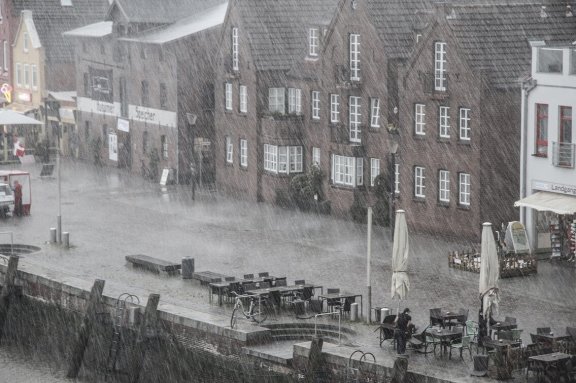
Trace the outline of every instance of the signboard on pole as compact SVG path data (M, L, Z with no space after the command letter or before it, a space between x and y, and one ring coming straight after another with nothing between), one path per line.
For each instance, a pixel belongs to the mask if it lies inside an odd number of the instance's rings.
M116 134L110 133L108 136L109 157L110 160L117 162L118 160L118 153L117 136Z

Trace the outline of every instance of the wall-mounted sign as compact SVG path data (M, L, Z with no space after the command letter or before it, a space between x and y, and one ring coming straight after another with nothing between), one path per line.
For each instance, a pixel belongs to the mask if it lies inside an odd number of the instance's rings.
M536 190L548 191L563 194L571 195L576 197L576 185L570 185L560 184L543 181L538 181L534 180L532 183L532 188Z
M118 102L111 103L103 101L99 101L88 98L82 97L77 97L77 110L85 112L100 114L114 116L120 116L120 103Z
M116 162L118 161L118 154L117 135L112 133L108 135L109 159Z
M129 121L124 119L118 118L117 123L117 129L120 131L129 132Z
M17 94L17 98L19 101L30 102L31 100L31 94L27 92L18 92Z
M162 110L133 105L129 105L129 119L132 120L154 124L172 127L176 127L177 123L176 113L171 111Z

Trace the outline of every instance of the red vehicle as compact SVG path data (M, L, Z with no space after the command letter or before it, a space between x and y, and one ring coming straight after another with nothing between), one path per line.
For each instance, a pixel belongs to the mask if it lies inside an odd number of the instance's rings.
M17 181L19 182L22 188L22 215L29 215L31 208L31 185L30 176L29 172L25 171L17 170L0 170L0 182L7 184L12 188L14 188L14 182Z

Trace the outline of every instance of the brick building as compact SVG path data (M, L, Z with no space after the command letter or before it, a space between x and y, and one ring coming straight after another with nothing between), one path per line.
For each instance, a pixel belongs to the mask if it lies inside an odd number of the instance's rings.
M149 0L134 1L114 0L110 7L105 21L67 32L67 36L75 40L77 45L78 131L81 157L90 160L95 158L111 166L125 167L136 173L146 175L158 180L161 168L173 169L176 181L190 181L191 164L198 168L202 165L203 178L208 181L213 177L213 156L211 152L213 145L213 61L222 23L226 14L227 2L222 0L200 1L173 0L160 3Z
M528 39L537 39L549 41L572 39L576 36L576 23L565 4L552 3L546 6L530 4L439 6L431 23L423 32L417 48L407 63L400 79L400 119L399 186L396 205L405 208L408 224L417 231L474 239L479 239L481 223L487 221L496 224L518 219L518 212L512 207L519 193L519 169L521 110L520 95L522 78L529 74L531 53Z

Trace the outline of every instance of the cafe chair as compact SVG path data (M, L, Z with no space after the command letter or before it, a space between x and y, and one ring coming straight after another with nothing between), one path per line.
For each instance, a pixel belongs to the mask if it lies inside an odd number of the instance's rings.
M275 287L282 287L287 286L287 281L285 277L281 278L275 279L274 284Z
M468 318L469 309L460 308L459 310L459 314L458 318L453 321L450 321L449 324L450 327L457 326L465 326Z
M429 310L430 312L430 326L434 326L438 325L439 326L444 327L444 324L442 319L441 308L434 308Z
M460 339L457 339L453 341L449 344L450 350L449 355L449 359L451 359L452 349L459 349L460 351L460 357L463 361L463 350L467 349L469 351L470 359L472 359L471 342L471 337L469 336L464 336Z
M254 279L254 274L246 274L244 275L244 279L245 279L249 280Z
M476 347L477 352L478 350L478 339L479 327L477 322L471 320L467 320L465 323L464 332L464 336L470 336L471 338L471 344L475 345Z
M498 334L498 339L509 340L513 341L513 336L512 331L500 331Z
M305 284L305 280L295 280L295 283L293 284L298 285L303 285Z
M269 276L269 272L261 272L257 274L259 275L257 276L262 277L267 277Z
M329 312L333 312L338 311L341 309L342 303L340 298L335 298L337 299L328 299L326 300L328 313ZM340 289L338 288L327 288L327 294L336 294L340 293Z
M427 336L426 332L430 326L428 326L419 334L415 334L410 337L407 341L411 348L417 352L420 352L426 354L429 352L427 350L429 346L434 346L434 354L436 350L436 343L434 337Z
M551 330L551 328L549 327L540 327L542 328L537 328L537 333L538 335L543 334L550 334Z
M381 325L375 330L379 330L380 335L379 337L380 347L382 347L382 343L386 340L391 339L394 341L394 330L385 327ZM389 324L387 325L394 324L396 317L396 315L389 315L384 318L382 324Z
M513 329L511 330L512 334L512 340L515 341L519 342L520 346L522 345L521 335L522 335L523 330L521 329Z
M236 278L234 277L225 277L225 281L227 282L231 282L235 281Z
M505 323L515 324L517 323L517 319L514 317L510 317L506 316L505 319Z

